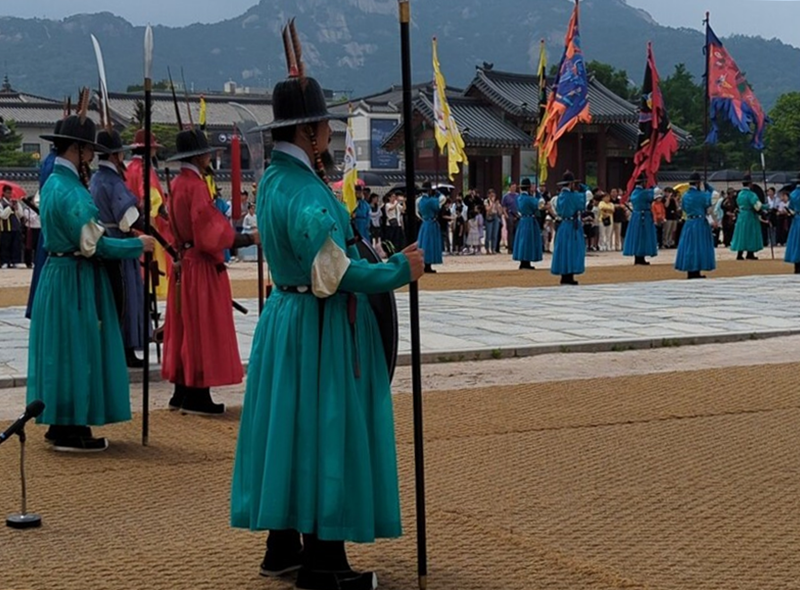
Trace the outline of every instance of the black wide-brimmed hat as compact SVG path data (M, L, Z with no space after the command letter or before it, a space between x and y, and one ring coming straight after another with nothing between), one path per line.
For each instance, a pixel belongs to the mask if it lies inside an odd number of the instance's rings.
M746 172L743 177L742 179L742 183L745 187L746 186L752 183L752 176L750 172Z
M428 180L427 180L422 183L421 187L423 191L431 191L432 189L432 183Z
M114 130L109 131L104 129L97 134L96 142L103 150L106 154L115 154L128 151L132 148L123 144L121 137L118 131Z
M519 185L521 189L530 189L532 186L531 179L526 177L521 180L520 185Z
M61 140L66 140L88 145L99 151L105 151L104 147L96 143L96 126L94 122L87 117L82 119L79 115L71 115L57 123L53 134L40 135L41 138L51 142L55 142Z
M187 129L179 132L176 137L176 145L177 153L165 161L169 162L189 159L198 156L212 153L220 149L209 145L207 138L203 132L197 129Z
M571 172L568 171L563 174L562 180L557 183L557 186L566 186L579 181L576 179L575 175Z
M304 78L291 78L278 82L273 89L272 101L274 121L259 127L261 131L331 120L346 121L350 114L330 113L328 110L326 100L321 86L314 78L306 77Z
M690 176L689 179L689 183L698 183L702 181L701 175L697 172L693 172Z

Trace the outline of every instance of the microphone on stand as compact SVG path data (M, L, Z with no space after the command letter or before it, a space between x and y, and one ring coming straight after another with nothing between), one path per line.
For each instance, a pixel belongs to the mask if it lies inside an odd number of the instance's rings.
M25 470L25 447L26 437L24 429L25 425L30 419L38 417L45 408L45 404L40 400L33 400L26 408L23 414L7 429L0 436L0 443L17 434L20 441L20 462L21 494L22 505L20 513L10 515L6 520L7 527L18 529L39 528L43 522L39 514L27 513L27 490Z
M26 423L30 420L39 416L45 408L45 404L40 400L33 400L25 409L23 414L10 426L2 433L0 433L0 445L9 438L21 431Z

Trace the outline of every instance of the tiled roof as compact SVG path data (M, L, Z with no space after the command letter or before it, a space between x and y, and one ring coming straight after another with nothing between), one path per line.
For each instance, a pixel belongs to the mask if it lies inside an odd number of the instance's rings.
M449 98L448 102L453 116L461 132L466 145L473 147L523 147L531 145L533 139L518 127L498 116L494 109L480 99L462 96ZM413 103L413 108L430 126L435 124L432 99L421 93ZM384 142L385 146L395 145L402 140L402 123L393 130Z
M229 128L240 120L236 110L230 103L235 102L243 105L252 111L258 123L265 124L273 120L271 101L265 97L261 99L256 99L239 95L213 95L205 97L207 122L208 127ZM113 117L120 123L127 126L134 118L137 101L143 101L143 95L139 94L115 93L109 93L109 102ZM171 95L166 93L153 93L152 120L156 124L177 125L175 110ZM193 122L199 123L200 95L191 95L189 99ZM182 122L188 124L188 118L185 98L178 96Z
M477 92L514 117L536 120L538 113L539 91L537 75L519 74L478 68L475 77L464 93L472 97ZM594 78L589 79L589 102L593 123L604 124L638 121L638 109L634 104L616 95ZM523 111L523 104L527 105Z
M56 102L20 102L4 101L0 100L0 115L5 120L12 120L21 126L26 126L43 127L54 126L57 121L63 118L63 108L61 104ZM98 113L90 110L88 116L96 122L99 121Z
M54 103L61 104L61 102L49 98L17 91L13 90L2 90L0 93L0 103L6 102L27 103Z

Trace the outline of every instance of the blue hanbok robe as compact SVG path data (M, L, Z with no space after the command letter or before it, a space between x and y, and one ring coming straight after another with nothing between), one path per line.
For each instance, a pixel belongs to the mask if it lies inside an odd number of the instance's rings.
M357 202L353 217L353 222L360 237L370 242L370 236L369 231L371 207L367 201L363 198L357 200Z
M684 195L682 199L682 208L686 216L686 221L682 230L676 256L675 269L680 271L689 272L711 271L716 269L714 242L712 230L707 219L707 212L712 206L712 196L711 192L702 191L692 186Z
M555 236L553 256L551 266L551 274L558 275L581 274L585 272L585 262L586 242L580 213L586 209L586 191L570 191L564 188L558 195L556 206L557 215L562 219Z
M623 256L646 257L654 257L658 255L658 243L655 224L653 219L651 206L654 200L654 190L637 187L633 192L630 198L630 202L633 210L628 226L623 249Z
M40 232L37 245L37 248L28 300L26 308L25 318L30 319L36 290L43 267L47 260L47 253L44 247L44 233ZM55 149L51 149L51 151L42 163L39 174L39 188L41 189L53 171L56 157Z
M90 191L98 212L98 220L106 229L106 236L123 239L130 237L130 227L139 218L136 196L130 192L123 179L115 169L102 163L91 179ZM140 350L144 347L146 341L143 330L144 312L144 287L140 261L136 259L124 259L116 261L120 266L120 272L122 279L123 303L121 317L121 324L123 341L126 348Z
M795 264L800 263L800 217L797 216L800 214L800 186L791 193L789 203L789 208L792 213L792 219L791 226L787 240L785 252L784 261Z
M438 218L441 206L445 198L438 195L431 195L425 194L420 199L418 205L418 211L422 221L417 241L418 247L424 251L424 262L427 264L441 264L443 261L443 244L440 225Z
M538 194L533 196L527 193L521 193L517 199L518 209L520 216L516 226L512 260L518 261L537 262L543 260L543 243L541 229L536 218L541 199Z

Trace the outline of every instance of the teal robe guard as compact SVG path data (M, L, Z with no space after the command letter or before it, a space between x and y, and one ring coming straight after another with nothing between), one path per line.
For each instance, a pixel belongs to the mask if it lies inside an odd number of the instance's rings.
M97 259L136 259L143 253L141 240L100 237L92 257L81 253L82 234L87 226L98 219L98 211L90 194L73 171L57 164L41 191L40 204L44 248L51 254L44 265L34 299L30 330L27 401L42 399L46 407L38 422L45 424L95 426L129 420L131 415L128 373L118 315L107 274Z
M254 335L232 482L231 525L252 530L294 529L304 533L316 533L321 539L370 542L377 538L400 536L401 529L392 397L378 325L366 295L396 289L411 281L407 258L399 253L380 265L359 259L347 210L306 163L277 150L258 190L258 224L275 287L265 306ZM351 262L334 295L321 300L309 292L281 291L281 287L310 286L313 261L329 238L346 253ZM355 296L355 324L349 321L348 308Z
M737 252L757 252L763 249L763 240L759 212L761 205L757 195L752 191L746 188L739 192L737 203L739 210L735 227L733 239L731 245L731 250Z

